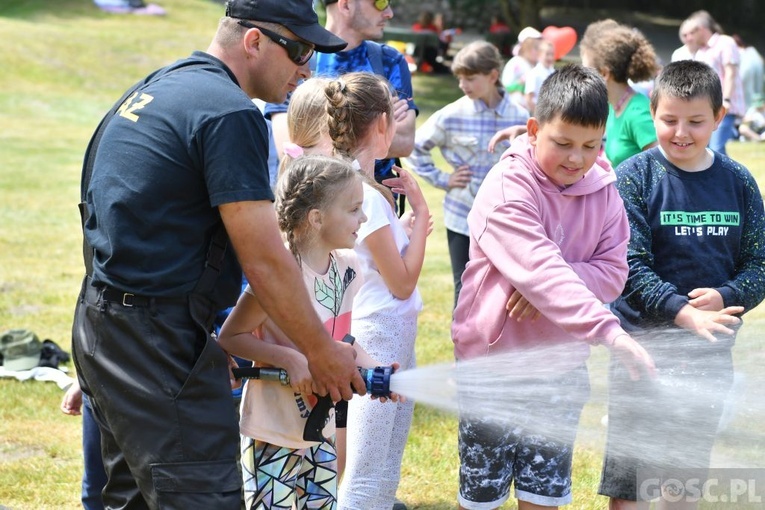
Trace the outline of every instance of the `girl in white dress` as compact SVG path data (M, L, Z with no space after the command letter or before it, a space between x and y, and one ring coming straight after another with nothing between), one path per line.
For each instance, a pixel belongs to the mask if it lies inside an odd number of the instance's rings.
M326 89L329 132L336 155L354 159L365 177L363 207L367 220L359 229L356 250L360 258L364 282L354 301L352 333L369 355L385 365L398 361L402 370L413 368L415 364L414 344L417 332L417 320L422 304L417 285L424 259L426 238L433 227L428 206L416 180L405 170L396 168L400 176L383 182L395 192L406 194L411 211L400 219L396 216L391 191L373 181L374 161L385 157L396 132L392 95L387 83L371 73L351 73L328 83ZM352 399L349 403L347 431L347 460L345 473L338 493L338 509L391 510L400 478L400 467L414 409L413 401L381 406L365 397Z

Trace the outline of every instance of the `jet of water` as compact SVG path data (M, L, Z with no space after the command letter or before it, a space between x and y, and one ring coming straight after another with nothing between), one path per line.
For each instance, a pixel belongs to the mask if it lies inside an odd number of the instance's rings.
M391 390L417 402L473 418L487 418L497 423L519 427L532 434L539 433L555 439L557 434L563 433L551 418L550 407L558 405L566 394L574 390L566 378L560 378L561 368L566 363L570 347L560 345L518 352L509 352L458 362L426 366L392 374L390 382ZM745 459L752 450L752 441L759 441L759 448L765 447L764 429L755 425L765 423L765 395L758 391L742 395L744 377L739 376L733 387L722 383L730 374L716 372L714 366L695 374L679 374L659 368L656 379L643 381L644 391L626 392L610 404L627 409L650 409L656 406L689 411L674 413L674 419L655 428L679 434L693 434L708 419L703 408L699 410L693 403L708 400L718 400L725 405L721 428L737 423L753 425L754 431L745 432L730 428L725 434L726 444ZM660 442L648 441L657 445L653 449L643 440L654 432L653 428L634 435L634 439L618 445L610 445L612 451L618 454L649 461L662 455ZM747 379L749 388L762 388L757 379ZM678 350L697 348L696 343L686 346L674 345ZM602 431L580 430L580 434L599 435ZM751 465L751 459L736 462ZM710 408L707 412L720 412Z

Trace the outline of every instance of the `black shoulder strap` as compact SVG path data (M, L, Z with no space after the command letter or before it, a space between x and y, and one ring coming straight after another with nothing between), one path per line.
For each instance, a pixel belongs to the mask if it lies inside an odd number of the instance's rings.
M387 79L384 68L383 61L383 52L386 45L367 40L365 42L367 49L367 54L374 73ZM399 194L399 201L397 209L400 217L403 214L405 206L405 196ZM402 166L400 161L397 157L395 165Z
M374 73L379 75L385 77L385 73L383 64L382 53L382 44L371 41L365 41L367 52L372 69Z
M78 205L80 213L83 232L83 257L86 273L89 277L93 275L93 261L94 253L92 248L87 241L84 230L89 215L87 207L87 192L92 176L96 156L100 141L109 122L123 104L127 101L142 87L152 82L177 71L208 65L206 62L195 62L162 72L164 68L149 75L128 89L123 95L112 107L101 120L88 145L84 158L81 180L81 199ZM211 238L204 271L194 290L206 290L212 288L221 268L228 241L222 222Z

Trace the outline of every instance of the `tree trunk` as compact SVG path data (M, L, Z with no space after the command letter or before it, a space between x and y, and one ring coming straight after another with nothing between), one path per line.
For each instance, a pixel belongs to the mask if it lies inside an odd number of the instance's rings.
M520 18L521 28L528 26L531 26L539 30L542 30L541 23L540 12L545 3L545 0L519 0L520 8Z

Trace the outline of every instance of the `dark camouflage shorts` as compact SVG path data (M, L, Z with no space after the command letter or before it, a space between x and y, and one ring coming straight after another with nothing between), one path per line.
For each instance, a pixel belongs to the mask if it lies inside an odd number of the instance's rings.
M499 423L489 418L461 417L459 425L460 484L459 502L465 509L484 510L498 507L510 497L510 485L514 483L516 499L544 506L557 506L571 503L571 468L573 449L581 410L590 393L588 370L584 365L542 385L536 380L529 384L530 392L523 405L528 407L526 417L533 416L533 420L520 416L517 423Z

